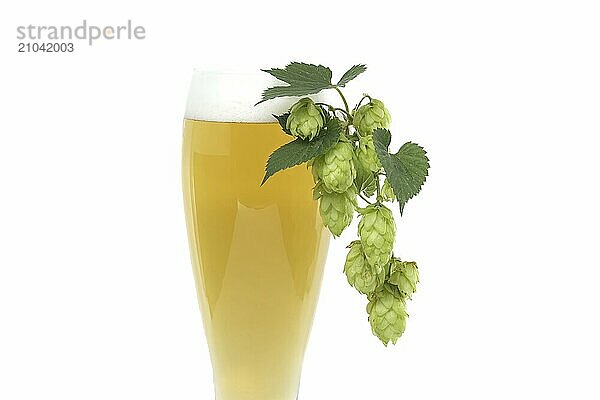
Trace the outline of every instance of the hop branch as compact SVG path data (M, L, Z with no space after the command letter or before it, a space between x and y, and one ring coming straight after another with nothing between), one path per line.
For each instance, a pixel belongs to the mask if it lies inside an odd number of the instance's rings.
M419 280L416 262L401 261L393 252L396 233L396 223L390 209L386 204L397 202L401 215L407 201L418 194L428 175L429 161L423 148L409 141L395 153L389 153L391 115L382 101L365 94L354 107L350 108L341 88L366 70L365 65L355 65L347 71L337 83L332 83L332 71L325 66L299 63L291 63L283 69L264 70L288 85L265 89L261 102L277 97L292 96L307 96L328 89L335 89L344 105L340 107L325 103L316 103L309 97L303 97L294 104L286 114L275 116L284 132L296 138L271 154L267 162L264 182L272 175L287 168L307 162L311 166L314 179L313 198L318 201L323 223L336 238L350 225L355 215L359 216L358 239L350 243L344 267L344 272L349 284L366 297L368 318L373 333L387 346L390 342L395 343L405 330L407 314L406 301L412 298ZM365 206L359 206L359 199Z

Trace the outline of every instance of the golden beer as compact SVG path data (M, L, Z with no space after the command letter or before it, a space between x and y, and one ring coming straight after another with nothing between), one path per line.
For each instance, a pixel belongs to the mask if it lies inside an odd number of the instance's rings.
M321 222L316 201L312 199L313 180L310 172L305 165L295 167L276 175L261 187L265 163L270 153L290 139L275 122L213 122L189 119L184 120L183 147L183 185L187 226L197 293L212 361L216 400L296 400L304 353L318 297L329 237Z

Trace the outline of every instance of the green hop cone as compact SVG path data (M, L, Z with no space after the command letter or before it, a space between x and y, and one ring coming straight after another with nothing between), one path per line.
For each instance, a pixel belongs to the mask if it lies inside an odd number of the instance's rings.
M348 246L350 249L347 255L344 270L349 284L361 293L365 294L369 294L375 291L378 287L384 283L386 272L384 268L380 266L371 266L367 261L363 251L361 241L354 241Z
M358 228L359 235L366 258L370 265L385 267L391 258L396 229L392 213L389 209L382 205L376 204L368 206L360 211L362 217L359 223Z
M379 160L374 147L373 138L372 134L367 134L367 135L360 137L357 152L357 157L360 163L368 170L375 172L379 171L381 168L381 164Z
M358 108L353 117L353 125L364 135L372 133L376 128L389 128L391 121L391 116L381 100L373 99L370 102Z
M418 270L415 262L405 262L395 258L390 261L390 276L388 280L389 283L395 285L402 294L410 298L416 290L416 286L419 281Z
M313 163L313 170L317 177L322 180L327 189L333 192L342 193L346 192L353 184L356 174L356 170L353 161L353 145L347 142L340 141L336 144L324 154L316 158Z
M286 128L290 131L293 136L303 139L311 140L317 135L324 124L324 119L322 111L311 99L306 97L301 99L292 106L286 124Z
M351 222L354 214L356 203L356 192L353 186L343 193L321 191L319 209L323 223L335 237L339 236L342 232Z
M367 306L368 318L374 335L377 336L386 347L390 341L395 344L398 338L404 333L406 325L406 320L408 316L405 309L405 301L401 293L393 286L386 283L378 290L369 296L369 302Z
M359 161L355 152L355 157L353 158L354 164L356 171L356 177L354 181L355 185L360 193L361 191L368 196L366 197L371 197L376 191L376 184L375 177L373 172L363 166Z
M381 195L384 201L392 201L396 200L393 190L389 181L386 177L385 179L381 189Z

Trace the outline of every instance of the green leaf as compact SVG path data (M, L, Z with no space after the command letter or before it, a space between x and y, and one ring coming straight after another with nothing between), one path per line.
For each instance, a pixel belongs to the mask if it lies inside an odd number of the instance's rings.
M271 176L280 171L303 163L313 159L330 149L338 140L342 129L338 119L330 119L315 138L311 141L299 139L299 138L282 146L270 155L265 168L265 175L261 184L264 184Z
M287 127L287 119L291 113L287 112L285 114L279 115L272 114L277 120L284 133L289 134L287 135L292 135L288 128Z
M331 82L332 72L329 68L319 65L292 62L283 69L276 68L263 71L268 73L280 80L289 84L289 86L277 86L266 89L263 93L260 103L277 97L296 96L304 96L317 93L322 90L335 87Z
M268 70L262 70L265 72L269 73L278 79L287 83L292 84L300 82L305 82L317 84L327 84L331 85L331 81L332 73L330 69L321 65L316 65L296 62L292 62L283 69L275 68Z
M346 71L337 84L337 86L343 87L349 82L355 78L362 73L366 71L367 67L363 64L353 65L348 71Z
M379 159L385 171L394 193L399 203L401 215L407 201L418 194L428 175L429 163L425 150L420 146L412 142L408 142L403 145L396 154L391 154L387 151L391 141L391 133L387 130L382 128L374 130L373 134L375 149Z

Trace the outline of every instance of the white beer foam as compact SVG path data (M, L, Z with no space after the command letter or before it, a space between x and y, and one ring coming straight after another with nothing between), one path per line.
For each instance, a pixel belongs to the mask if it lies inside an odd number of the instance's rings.
M287 97L274 99L255 105L261 99L262 93L268 87L283 85L287 84L262 71L249 72L241 71L205 71L195 69L193 75L188 95L185 117L187 119L222 122L275 122L274 114L278 115L286 112L299 99L295 97ZM309 96L316 101L323 101L326 97L322 94Z

